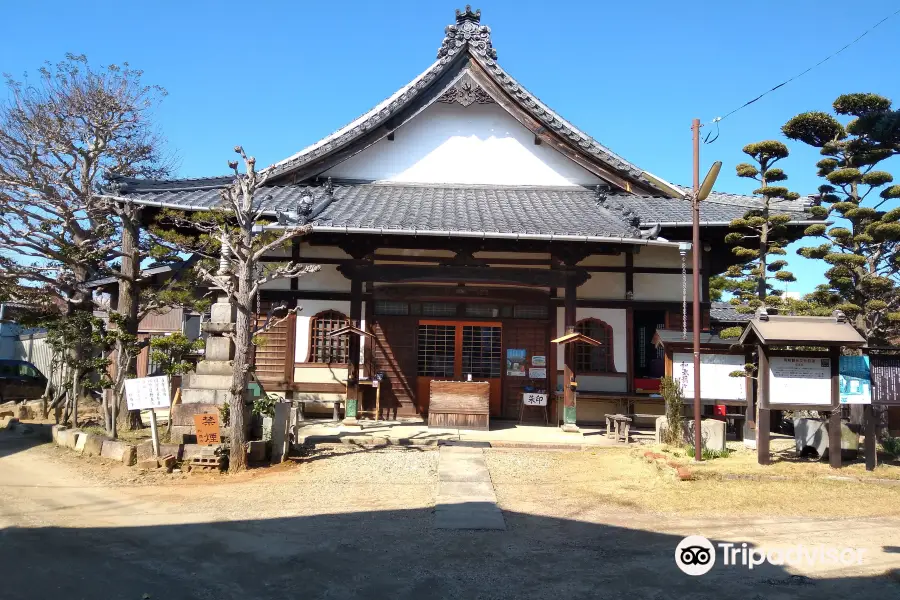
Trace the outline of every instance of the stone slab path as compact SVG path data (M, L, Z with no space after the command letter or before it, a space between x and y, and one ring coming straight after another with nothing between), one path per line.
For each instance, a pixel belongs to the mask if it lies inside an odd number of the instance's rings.
M440 447L440 456L438 466L438 492L435 510L435 527L439 529L448 529L505 530L506 526L502 512L497 504L496 497L488 469L485 462L482 448L450 445Z

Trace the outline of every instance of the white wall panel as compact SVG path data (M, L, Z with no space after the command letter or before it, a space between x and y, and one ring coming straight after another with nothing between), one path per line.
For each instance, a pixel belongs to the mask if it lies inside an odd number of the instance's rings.
M635 273L634 278L634 300L682 301L682 276L678 274L651 274ZM687 274L687 298L690 302L693 297L691 275Z
M324 175L333 177L411 183L438 183L559 186L600 184L601 180L547 145L535 145L533 134L497 104L475 104L465 107L458 104L435 103L411 121L396 131L393 142L384 138L369 148L327 171Z

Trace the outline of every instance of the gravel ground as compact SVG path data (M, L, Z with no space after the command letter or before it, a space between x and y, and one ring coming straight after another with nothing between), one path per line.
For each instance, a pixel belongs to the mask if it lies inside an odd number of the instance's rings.
M705 515L688 519L657 515L645 509L646 500L630 504L610 487L622 488L635 497L656 495L648 481L660 489L692 489L661 477L624 450L589 452L486 451L486 456L507 525L507 531L436 531L433 514L438 453L430 449L337 447L311 453L297 461L236 476L136 474L135 470L102 465L47 446L6 446L0 438L0 598L7 600L67 599L272 600L295 596L320 599L381 598L588 599L600 598L717 600L723 597L778 600L900 596L900 555L889 551L900 537L900 519L838 520L821 515L811 519L723 519L716 497L709 497ZM871 549L873 558L863 569L819 570L798 578L786 568L767 566L751 571L718 567L700 579L684 576L673 564L674 547L687 534L759 544L834 543L843 541L849 531L855 544Z

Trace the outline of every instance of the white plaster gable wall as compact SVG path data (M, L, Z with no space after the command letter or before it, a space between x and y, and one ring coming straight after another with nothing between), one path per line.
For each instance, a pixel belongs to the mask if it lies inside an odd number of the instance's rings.
M464 107L456 103L451 104L436 102L395 132L395 138L392 142L384 138L372 146L324 173L331 177L406 183L432 183L560 186L587 185L601 183L600 179L546 145L534 145L534 135L497 104L474 104Z
M599 319L612 327L613 333L613 349L614 365L617 372L623 373L627 372L626 319L627 313L625 309L612 309L581 307L576 307L576 322L584 319L591 318ZM557 330L561 335L565 332L564 307L557 307ZM563 346L557 346L557 361L558 369L562 371L564 364Z

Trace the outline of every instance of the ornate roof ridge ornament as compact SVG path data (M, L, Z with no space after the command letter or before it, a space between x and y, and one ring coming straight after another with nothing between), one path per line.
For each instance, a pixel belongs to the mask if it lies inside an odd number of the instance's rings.
M611 189L608 184L602 184L595 186L594 190L598 206L602 207L615 214L630 227L633 237L641 237L645 233L640 229L641 221L640 216L635 213L631 207L628 207L623 203L614 195L608 195Z
M447 103L452 103L456 102L465 107L475 103L480 104L489 104L494 103L493 98L466 72L438 98L436 102Z
M480 24L481 13L480 8L473 12L470 5L466 5L465 11L456 10L456 23L449 25L445 28L445 37L437 54L437 58L445 62L454 56L468 44L474 53L484 58L496 60L497 55L496 51L492 46L490 28Z

